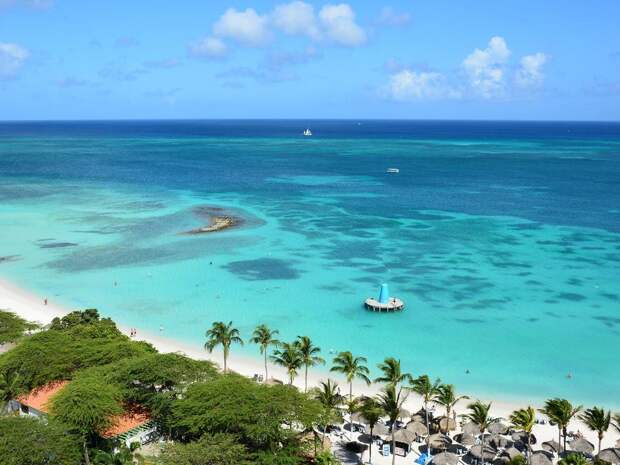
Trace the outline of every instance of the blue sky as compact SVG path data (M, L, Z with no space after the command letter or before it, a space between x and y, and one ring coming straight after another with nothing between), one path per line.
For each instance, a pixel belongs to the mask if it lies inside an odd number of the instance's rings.
M575 1L459 1L455 0L314 2L310 1L139 1L0 0L0 119L229 118L343 118L620 120L620 4L617 0Z

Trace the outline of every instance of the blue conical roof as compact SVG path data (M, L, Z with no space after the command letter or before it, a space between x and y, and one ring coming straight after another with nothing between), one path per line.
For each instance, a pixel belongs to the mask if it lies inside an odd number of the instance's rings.
M388 285L385 283L381 285L381 287L379 297L378 301L382 304L384 304L388 303L389 299L389 290Z

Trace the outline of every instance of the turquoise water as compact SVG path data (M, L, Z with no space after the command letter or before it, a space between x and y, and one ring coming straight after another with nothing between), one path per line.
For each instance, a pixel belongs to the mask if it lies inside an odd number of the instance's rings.
M233 320L246 338L258 322L278 328L284 339L309 334L329 358L331 351L349 350L368 357L373 366L385 356L397 356L413 374L427 373L457 385L458 390L482 396L539 400L551 395L619 407L620 379L616 374L620 350L620 129L610 127L483 126L467 131L456 123L438 123L430 127L402 126L395 134L388 123L366 123L371 135L363 137L351 123L315 122L313 139L298 138L296 124L280 123L255 127L248 123L174 123L152 127L124 123L84 126L68 123L0 126L0 258L0 276L72 308L95 307L123 324L157 333L162 324L167 337L202 346L205 331L214 320ZM240 228L207 235L180 235L207 222L196 210L202 206L217 206L246 219ZM384 282L407 304L405 312L389 315L366 312L360 304ZM258 357L256 346L233 349ZM391 165L401 168L397 176L384 173Z

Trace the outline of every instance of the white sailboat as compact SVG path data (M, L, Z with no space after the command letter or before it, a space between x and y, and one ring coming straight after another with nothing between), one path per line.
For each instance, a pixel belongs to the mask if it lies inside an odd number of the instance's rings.
M308 128L304 130L303 135L306 136L312 136L312 131Z

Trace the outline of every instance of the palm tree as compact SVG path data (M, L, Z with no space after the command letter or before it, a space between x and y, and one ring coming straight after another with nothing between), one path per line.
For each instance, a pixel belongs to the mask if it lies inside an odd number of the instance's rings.
M491 424L499 420L496 418L490 417L489 413L491 405L491 403L485 404L478 400L468 405L470 413L463 416L479 426L481 437L481 449L482 465L484 465L484 455L485 439L484 434L490 424Z
M8 412L9 406L9 402L20 394L22 390L21 389L19 375L18 373L9 373L8 371L0 374L0 417Z
M351 436L353 432L353 430L352 426L353 420L352 416L355 412L359 411L360 404L360 400L357 398L350 398L345 401L346 408L349 415L349 425L350 427L349 432Z
M250 341L251 342L259 345L260 349L260 353L264 355L265 380L269 379L268 378L268 367L267 362L269 345L270 347L272 345L277 346L280 342L274 337L279 333L278 330L271 330L266 324L261 324L255 328L253 335Z
M204 346L210 354L217 345L223 345L224 374L227 372L227 361L231 344L236 343L243 345L243 341L239 336L239 331L232 326L232 320L227 324L220 322L214 322L211 328L206 333L207 341Z
M578 412L582 410L582 406L573 407L567 399L554 398L546 401L543 408L544 409L539 410L549 418L550 423L558 426L559 435L563 436L563 450L566 450L567 427L572 419Z
M456 404L460 401L465 399L469 399L469 397L464 395L462 396L456 396L454 385L450 384L444 384L439 386L438 387L438 391L433 400L437 404L445 407L446 411L447 424L449 424L449 420L452 412Z
M510 420L513 426L517 429L522 430L528 434L527 451L528 463L530 463L531 449L531 436L533 428L535 424L535 411L530 405L526 409L522 409L516 410L510 415Z
M308 374L308 368L316 366L320 364L325 364L325 360L317 354L322 350L318 347L313 345L311 339L307 336L298 336L296 343L298 345L300 354L302 359L302 364L305 368L304 385L304 392L307 392Z
M396 421L400 414L400 411L406 399L407 395L400 390L397 391L396 385L392 383L388 383L383 392L378 397L378 401L386 415L389 417L391 423L392 441L391 439L392 455L392 465L395 465L395 445L394 432Z
M313 396L315 400L319 401L327 413L325 417L327 421L331 421L335 413L342 404L343 400L342 396L339 394L338 383L328 379L327 382L323 381L319 382L319 387L313 389ZM327 424L323 425L323 436L322 441L324 442Z
M400 360L390 357L385 359L382 363L378 364L378 368L382 371L382 375L376 378L375 382L385 383L394 387L400 394L400 385L405 382L413 380L410 374L402 372L401 367Z
M421 376L410 381L410 389L421 396L423 400L425 412L425 417L427 429L427 444L430 434L430 427L428 409L428 405L439 392L439 387L441 384L441 379L436 379L435 382L431 382L428 375L421 375Z
M598 436L598 452L601 453L601 445L604 435L609 428L611 421L611 412L609 411L605 412L603 408L593 407L593 408L585 410L583 414L579 417L591 431L596 432Z
M370 397L366 397L362 402L359 409L360 412L368 424L370 429L370 435L371 439L369 445L369 457L368 462L371 463L372 457L373 430L376 425L383 414L383 410L381 406L377 400Z
M279 347L274 352L270 357L270 358L275 364L286 368L289 378L289 384L293 384L294 379L297 375L299 370L303 364L302 357L297 342L291 343L281 343Z
M330 371L344 374L349 385L349 399L353 399L353 392L352 388L353 380L356 378L363 380L368 385L370 385L371 381L369 377L369 371L366 365L367 361L366 357L354 357L351 352L348 351L344 352L340 352L333 360L333 365Z

